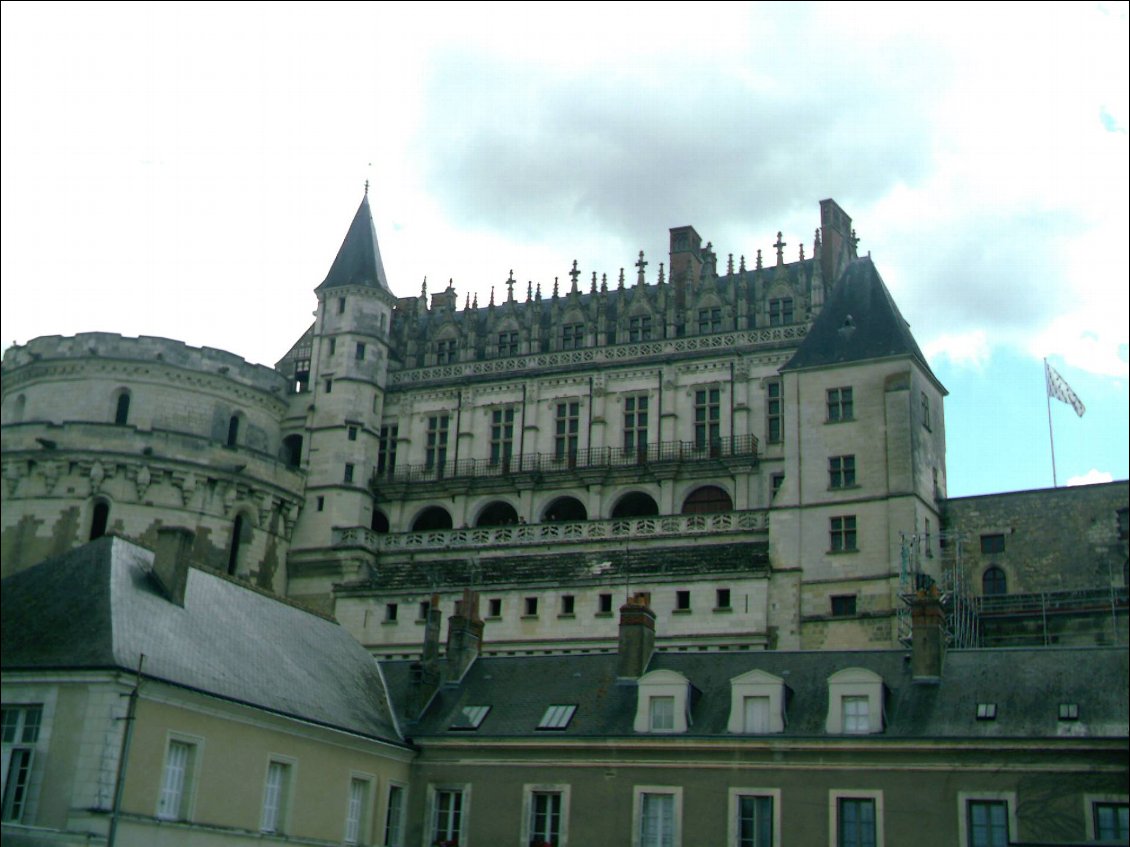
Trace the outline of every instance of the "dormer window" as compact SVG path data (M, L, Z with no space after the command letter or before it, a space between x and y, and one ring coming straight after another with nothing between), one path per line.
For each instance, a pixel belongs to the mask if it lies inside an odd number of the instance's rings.
M761 670L753 670L731 679L731 705L728 731L737 734L772 734L784 732L785 724L786 689L783 679Z
M884 688L882 678L872 671L862 668L847 668L828 677L828 708L826 720L826 731L830 734L875 734L883 731L883 710Z
M635 732L684 733L690 724L689 712L691 687L688 679L679 672L668 670L656 670L639 677L637 707L634 728Z

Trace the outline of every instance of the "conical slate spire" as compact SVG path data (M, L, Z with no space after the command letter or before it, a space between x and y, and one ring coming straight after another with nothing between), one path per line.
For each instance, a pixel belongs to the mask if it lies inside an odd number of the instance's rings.
M352 286L364 286L378 288L391 293L383 266L367 195L365 194L327 276L318 289Z

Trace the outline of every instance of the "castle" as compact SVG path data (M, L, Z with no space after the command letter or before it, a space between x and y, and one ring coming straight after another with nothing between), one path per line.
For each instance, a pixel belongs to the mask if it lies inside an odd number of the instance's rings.
M59 832L102 832L120 822L143 843L300 837L361 844L567 843L571 804L574 843L683 844L683 813L721 844L780 844L783 831L809 844L817 832L866 844L898 843L913 830L883 811L884 800L939 794L959 812L932 810L940 836L971 844L1049 832L1047 821L1017 817L1018 792L1058 790L1061 833L1115 833L1125 818L1126 656L1126 637L1127 484L946 500L944 389L931 370L870 257L859 257L851 218L832 200L821 201L815 237L787 260L780 233L770 255L724 262L690 225L672 229L666 262L637 258L634 272L609 275L573 266L563 290L508 279L504 296L460 307L455 289L397 298L386 276L366 194L317 293L315 321L273 368L166 339L97 333L36 339L5 352L2 374L5 721L5 821L58 821ZM143 689L142 758L127 781L120 704L134 682ZM955 786L913 775L1007 759L1016 775ZM73 755L75 777L61 789L35 761ZM326 812L317 778L333 770L344 813ZM200 774L244 773L256 789L221 789ZM1024 644L1025 653L955 649L943 663L945 640L954 648ZM365 690L319 702L318 688L356 689ZM1014 660L1031 669L1023 680L1006 678ZM1047 779L1066 760L1078 777ZM703 798L718 795L731 805L718 814ZM814 778L813 755L835 765ZM337 668L307 675L305 662Z

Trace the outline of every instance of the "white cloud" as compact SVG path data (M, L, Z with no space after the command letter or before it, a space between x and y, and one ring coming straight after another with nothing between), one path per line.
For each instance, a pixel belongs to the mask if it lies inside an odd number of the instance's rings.
M1082 475L1072 477L1067 480L1067 486L1079 486L1110 482L1113 481L1113 475L1109 472L1092 469Z

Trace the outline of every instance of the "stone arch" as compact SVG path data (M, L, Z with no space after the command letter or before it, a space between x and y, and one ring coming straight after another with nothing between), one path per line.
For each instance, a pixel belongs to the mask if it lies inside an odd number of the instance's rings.
M728 491L718 486L707 485L699 487L690 492L683 501L682 514L686 515L691 514L716 513L733 511L733 503Z
M123 387L116 390L114 394L114 424L120 426L124 426L128 424L131 402L131 391L127 388Z
M994 596L1007 594L1007 577L1003 569L994 564L988 567L983 573L982 578L982 594L985 596Z
M234 447L238 446L240 432L243 416L241 412L235 411L229 418L227 433L225 444L229 447Z
M502 500L490 501L481 511L475 523L475 527L491 527L518 524L518 513L511 504Z
M94 540L105 535L108 527L111 507L110 501L103 497L98 497L93 501L91 513L89 540Z
M659 515L658 504L651 495L641 491L633 491L623 495L618 499L611 512L611 518L645 517Z
M428 506L418 513L412 524L412 532L452 529L453 525L452 517L447 510L439 506Z
M227 573L233 576L237 574L242 552L246 550L252 540L252 530L254 523L252 515L245 510L239 510L234 517L229 544L227 566Z
M585 505L577 498L570 496L561 496L550 502L543 511L541 521L546 522L575 522L588 520L588 514Z
M390 523L386 514L378 508L374 508L372 514L370 527L372 531L381 534L387 534L390 530Z

